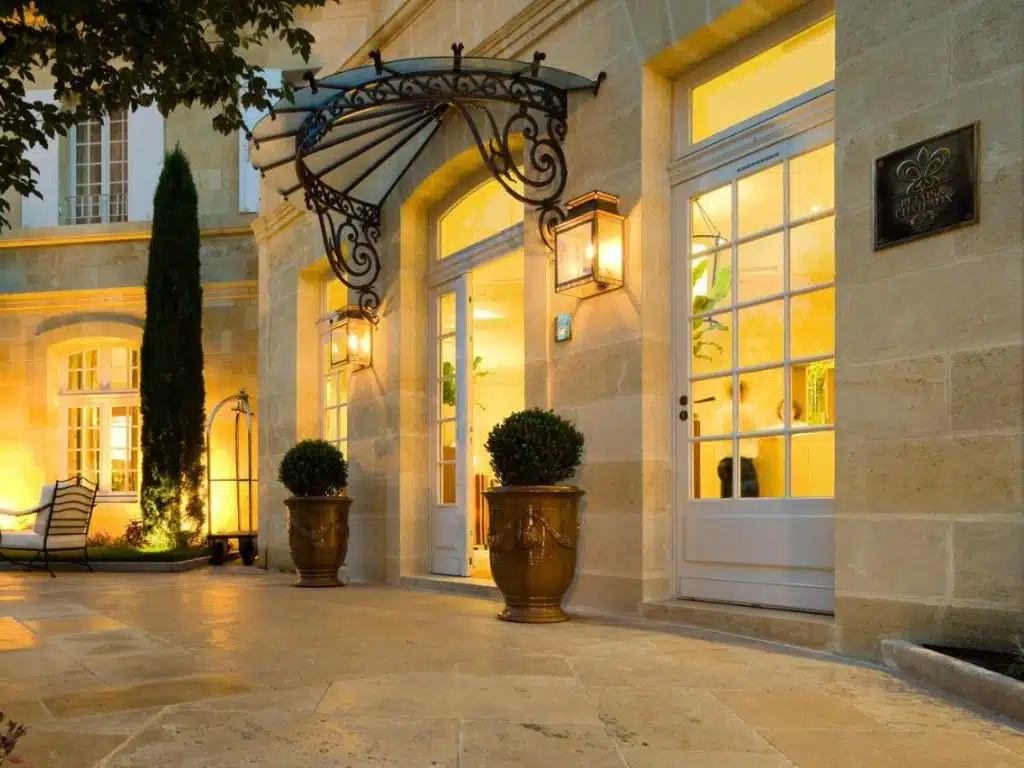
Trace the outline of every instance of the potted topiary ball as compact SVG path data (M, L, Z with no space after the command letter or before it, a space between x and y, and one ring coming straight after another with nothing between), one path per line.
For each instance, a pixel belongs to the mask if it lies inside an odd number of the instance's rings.
M302 440L287 451L279 467L278 478L293 496L284 501L288 509L288 532L290 553L299 578L295 585L301 587L327 587L340 586L338 572L346 558L349 535L348 515L352 501L345 493L347 482L347 464L340 449L323 440Z
M506 603L499 619L525 623L552 623L568 619L561 607L562 598L574 578L579 527L578 506L584 492L576 487L562 484L574 475L581 461L584 437L574 425L550 411L531 409L512 414L490 432L486 445L499 486L484 492L488 502L490 521L489 547L492 576Z

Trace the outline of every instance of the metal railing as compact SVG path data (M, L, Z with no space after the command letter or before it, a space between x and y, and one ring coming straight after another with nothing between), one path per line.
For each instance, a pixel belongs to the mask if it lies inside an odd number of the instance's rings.
M93 195L71 196L64 198L60 206L59 219L61 225L110 223L127 221L127 195L123 194Z

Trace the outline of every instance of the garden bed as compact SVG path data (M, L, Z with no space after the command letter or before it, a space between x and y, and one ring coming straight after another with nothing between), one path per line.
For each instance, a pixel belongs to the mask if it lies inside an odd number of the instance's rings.
M91 563L114 562L169 563L185 561L208 556L206 547L188 547L169 550L142 550L124 546L88 547L88 558ZM34 552L6 550L0 546L0 553L6 559L16 563L24 563L33 559ZM49 555L50 562L59 562L63 560L81 561L81 550L68 552L54 552ZM42 558L38 555L37 562L41 562Z
M121 546L88 547L89 564L94 571L107 572L182 572L204 567L209 564L209 555L206 549L191 547L168 550L142 550ZM58 572L87 571L81 564L81 552L59 552L50 554L50 568ZM32 559L32 553L0 549L0 553L7 561L0 560L0 570L23 570L24 565ZM38 556L34 568L42 569L42 558Z
M992 668L994 666L1009 672L1013 657L1008 654L933 646L925 647L895 638L885 638L881 644L882 660L886 667L902 676L930 686L942 689L1018 722L1024 723L1024 682Z
M1017 659L1016 654L932 645L923 645L928 649L941 654L946 655L1002 675L1024 682L1024 663Z

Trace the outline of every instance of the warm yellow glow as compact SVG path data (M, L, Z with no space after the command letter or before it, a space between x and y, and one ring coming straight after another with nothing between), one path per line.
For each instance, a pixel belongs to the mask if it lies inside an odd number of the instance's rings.
M826 19L694 89L692 93L691 142L696 143L763 112L833 80L835 73L835 16Z
M213 482L211 486L211 495L210 525L214 533L237 530L240 524L244 531L248 525L248 485L243 483L236 492L236 485L232 482ZM212 451L209 478L232 478L237 476L246 477L246 456L243 433L242 437L243 441L239 459L241 464L236 473L233 453L233 419L230 426L221 432L218 447ZM253 527L257 529L256 508L256 483L253 487Z
M32 452L28 446L3 441L0 446L0 507L14 511L34 508L39 502L40 491L44 482L43 473L38 465ZM0 520L0 529L5 528L4 522Z
M568 204L569 216L566 222L557 226L555 232L556 291L583 298L608 289L621 287L623 283L624 263L623 250L624 242L624 218L617 213L618 197L596 191L575 199Z
M348 345L350 352L358 352L360 348L359 338L357 334L351 332L348 337Z
M440 217L438 225L439 258L446 258L481 240L496 234L523 221L523 204L510 194L498 181L492 179L477 187L465 196ZM508 182L519 194L523 194L523 184L517 180Z

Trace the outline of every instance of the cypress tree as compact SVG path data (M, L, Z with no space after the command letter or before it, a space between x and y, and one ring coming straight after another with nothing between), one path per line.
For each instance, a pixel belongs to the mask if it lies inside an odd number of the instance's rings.
M141 500L143 523L148 534L161 534L173 545L182 529L183 516L194 521L199 531L204 520L202 492L205 413L202 336L202 291L200 275L200 240L197 192L187 158L179 146L166 156L154 198L154 212L145 287L146 313L142 344L140 372L142 477Z

